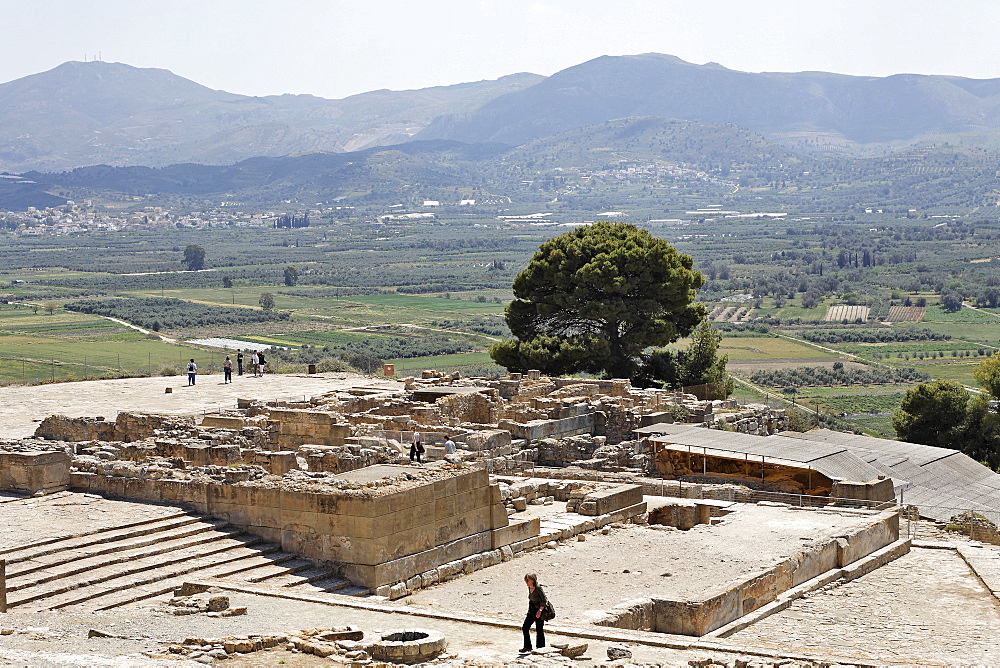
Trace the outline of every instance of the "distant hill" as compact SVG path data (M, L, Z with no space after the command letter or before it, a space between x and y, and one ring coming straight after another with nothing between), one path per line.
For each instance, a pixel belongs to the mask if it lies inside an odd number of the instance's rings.
M394 198L407 183L426 188L485 186L504 191L521 174L564 168L601 169L625 161L651 160L689 165L698 169L736 169L748 165L756 169L799 160L793 153L755 133L730 124L713 124L658 118L619 119L512 147L500 144L467 144L451 140L425 140L343 153L312 152L295 156L250 158L225 167L188 163L157 167L96 165L55 173L32 171L21 176L44 187L120 192L127 195L172 194L200 196L227 193L260 201L305 197L329 199L349 194L376 192Z
M756 133L732 124L709 123L648 117L617 119L535 140L517 147L504 156L504 162L534 170L576 167L597 169L613 165L620 160L632 161L653 160L696 166L701 169L732 169L744 165L760 166L799 159L794 153Z
M85 192L116 192L128 195L184 195L199 196L228 194L232 197L247 198L257 201L276 201L298 197L332 199L343 195L377 193L384 197L393 197L408 184L419 184L425 188L448 188L481 183L477 164L509 149L502 145L468 145L452 141L421 141L344 153L309 153L296 156L251 158L229 166L215 166L186 163L157 168L135 166L119 167L104 165L85 167L57 173L27 172L21 177L36 182L42 187L79 189Z
M451 140L424 140L345 153L312 152L294 156L250 158L228 166L178 164L160 168L93 166L55 173L27 172L18 179L0 179L0 208L18 209L47 203L45 190L75 199L150 195L160 203L189 198L205 201L234 200L271 205L286 200L313 202L345 198L346 204L410 202L415 195L445 200L473 191L484 200L493 195L510 195L525 201L566 201L593 196L595 207L611 201L616 175L632 181L626 169L655 162L657 176L635 176L637 183L666 185L641 195L651 207L695 203L701 198L780 210L846 210L863 204L881 207L991 206L1000 199L996 184L1000 153L971 147L945 146L919 148L889 156L860 159L795 153L752 131L733 125L655 118L616 119L512 147L499 144L467 144ZM595 180L577 180L573 189L560 191L561 185L581 178L591 171ZM640 205L633 191L627 194L632 205Z
M902 74L882 78L853 76L816 72L786 73L748 73L731 70L716 64L696 65L668 55L646 54L633 56L601 57L564 70L526 88L497 97L476 110L437 118L416 137L454 139L466 142L497 142L518 145L532 140L618 118L648 116L738 125L799 148L847 151L872 143L891 148L937 136L970 133L994 133L1000 130L1000 79L976 80L957 77Z
M526 87L543 78L532 74L515 74L495 80L407 91L374 91L337 100L301 95L251 97L213 90L165 70L138 68L119 63L69 62L50 70L0 85L0 169L18 172L27 170L54 171L92 164L161 166L184 162L227 165L255 156L280 156L309 151L348 151L407 141L439 114L473 110L497 96Z
M26 210L30 207L42 208L62 205L66 203L66 199L49 194L45 190L47 184L38 183L27 178L14 175L0 173L0 211L19 211Z

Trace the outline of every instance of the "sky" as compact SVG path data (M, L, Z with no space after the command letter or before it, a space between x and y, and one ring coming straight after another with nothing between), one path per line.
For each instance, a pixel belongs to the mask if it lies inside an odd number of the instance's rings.
M946 74L980 78L1000 77L1000 0L587 0L0 0L0 83L43 71L70 60L96 59L166 69L210 87L251 96L301 92L334 99L375 89L409 89L494 78L517 72L552 73L599 56L659 52L697 63L715 62L742 71L820 71L879 76L901 73Z

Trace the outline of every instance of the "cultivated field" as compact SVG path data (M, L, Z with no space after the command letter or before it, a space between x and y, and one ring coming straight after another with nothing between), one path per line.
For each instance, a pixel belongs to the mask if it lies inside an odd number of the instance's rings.
M34 383L73 379L117 377L121 375L155 372L165 366L179 365L185 359L200 351L196 348L182 346L150 338L135 330L96 316L73 313L57 309L50 315L42 308L36 314L29 306L0 306L0 383Z
M815 347L776 337L733 337L724 338L719 348L719 354L728 355L731 362L750 360L761 360L769 362L774 362L780 359L798 360L822 357L822 352ZM686 341L678 342L674 347L686 347Z
M754 307L743 305L718 304L711 308L709 312L709 320L716 322L748 322L754 318L755 311Z
M845 320L849 322L854 322L858 320L865 321L868 317L871 307L859 305L849 306L851 305L835 305L830 306L824 319L826 321L840 322Z
M925 315L925 307L890 306L889 312L885 320L887 322L923 322Z

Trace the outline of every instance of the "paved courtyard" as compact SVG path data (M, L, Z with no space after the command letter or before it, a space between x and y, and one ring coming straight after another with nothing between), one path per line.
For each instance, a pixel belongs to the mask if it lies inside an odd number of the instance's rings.
M853 657L860 661L942 665L1000 665L1000 645L996 642L1000 627L1000 606L962 559L954 550L914 548L909 554L857 580L839 586L835 584L793 603L787 610L767 618L727 639L732 642L759 645L786 651L818 652Z
M234 382L224 385L221 374L202 375L195 386L186 387L186 376L135 378L59 383L35 386L0 386L0 438L24 438L32 435L39 421L50 415L63 414L71 417L100 416L112 421L120 411L149 412L174 415L195 415L222 409L235 408L237 398L254 398L264 400L300 399L359 385L372 385L389 388L402 387L398 381L370 378L354 374L330 373L317 375L269 374L259 378L234 376ZM165 391L169 386L173 391L169 395Z
M553 549L539 550L463 577L420 591L410 597L413 603L447 609L458 609L499 614L522 614L527 605L523 575L534 571L566 619L576 622L589 620L616 605L632 599L654 596L679 600L697 600L710 592L719 592L781 562L814 543L853 531L873 521L875 516L822 511L796 510L782 507L735 504L738 509L715 526L700 525L688 531L656 529L632 524L610 529L609 534L589 533L585 542L568 541Z

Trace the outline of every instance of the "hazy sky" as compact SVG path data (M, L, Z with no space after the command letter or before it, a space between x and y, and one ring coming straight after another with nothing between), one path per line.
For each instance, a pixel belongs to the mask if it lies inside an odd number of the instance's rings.
M657 52L671 54L696 63L714 62L744 71L788 71L819 70L879 76L902 72L960 75L979 78L1000 77L1000 0L644 0L0 0L0 83L52 68L63 62L102 55L105 61L164 68L208 86L242 94L308 93L335 98L378 88L405 89L480 80L526 70L545 75L598 56Z

